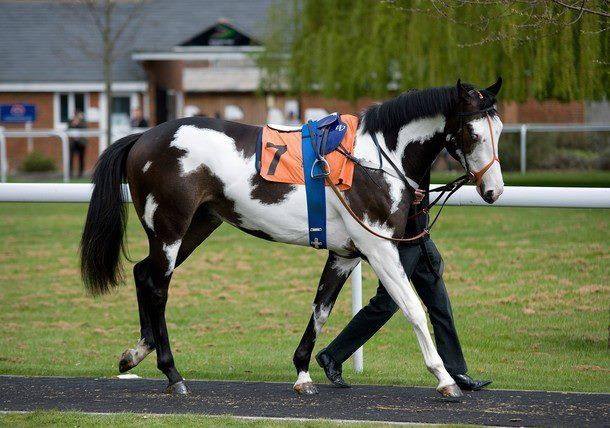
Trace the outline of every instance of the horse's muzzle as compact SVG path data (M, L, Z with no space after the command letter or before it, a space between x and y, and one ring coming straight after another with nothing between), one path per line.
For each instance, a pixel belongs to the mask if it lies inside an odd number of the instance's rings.
M483 200L489 204L493 204L495 201L494 196L494 192L493 190L489 190L482 194L482 196Z

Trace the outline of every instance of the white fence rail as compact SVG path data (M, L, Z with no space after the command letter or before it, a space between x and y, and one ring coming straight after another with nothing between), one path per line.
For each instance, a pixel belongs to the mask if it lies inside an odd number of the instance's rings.
M69 139L76 137L94 137L100 139L99 145L100 153L105 149L105 130L101 129L74 129L60 130L50 129L28 130L6 129L0 126L0 182L6 183L9 169L7 150L7 138L32 138L51 137L59 139L62 146L62 175L64 183L68 183L70 179ZM149 128L122 128L113 133L114 137L117 139L131 133L142 132Z
M62 170L64 182L69 182L69 137L100 137L100 153L105 147L105 129L79 129L57 130L53 129L29 130L6 130L0 126L0 182L6 182L8 174L8 161L6 145L6 138L13 138L56 137L62 142ZM520 170L523 175L527 168L527 133L556 132L610 132L610 124L505 124L503 133L520 133ZM134 132L142 132L149 128L139 128L125 129L117 128L113 134L115 139Z
M542 133L547 132L610 132L610 124L506 124L503 129L503 133L520 133L520 173L525 175L527 167L527 136L528 132Z
M493 206L569 208L610 208L610 188L542 187L516 186L506 186L501 197ZM92 184L82 183L61 184L57 183L2 183L0 187L0 202L89 202L92 190ZM447 205L464 206L490 206L481 199L474 186L462 186L449 200ZM124 190L129 194L126 184Z

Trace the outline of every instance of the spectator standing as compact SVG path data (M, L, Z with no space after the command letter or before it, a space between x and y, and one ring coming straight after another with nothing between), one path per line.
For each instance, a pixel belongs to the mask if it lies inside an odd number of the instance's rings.
M132 128L147 128L149 127L148 122L143 116L142 109L138 107L136 107L132 112L131 116L131 120L130 123Z
M78 155L79 161L79 166L78 177L82 177L84 170L85 155L87 144L87 139L83 137L78 136L70 138L70 176L74 177L74 169L73 165L74 157ZM86 129L87 125L85 121L83 111L76 111L72 119L70 120L68 128L71 129Z

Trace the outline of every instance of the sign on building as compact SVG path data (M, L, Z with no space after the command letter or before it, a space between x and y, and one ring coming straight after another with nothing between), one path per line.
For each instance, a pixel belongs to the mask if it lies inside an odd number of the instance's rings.
M4 104L0 105L0 122L11 123L21 123L34 122L36 119L36 106L32 104L13 103L15 104Z

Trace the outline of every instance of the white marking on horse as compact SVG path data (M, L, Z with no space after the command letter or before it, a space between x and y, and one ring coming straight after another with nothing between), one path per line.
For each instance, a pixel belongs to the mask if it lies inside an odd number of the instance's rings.
M144 222L150 230L154 232L154 214L158 206L158 204L151 193L147 196L145 206L143 217Z
M152 165L152 161L147 161L143 167L142 170L143 173L147 173L146 172L150 167Z
M143 337L137 344L135 348L128 351L131 355L134 367L140 363L145 357L153 351L153 348L149 347Z
M163 251L165 252L168 263L168 268L166 274L167 277L173 272L178 252L182 241L178 240L170 244L163 244Z
M442 114L436 116L419 119L412 121L405 125L399 129L397 147L396 152L399 158L401 158L407 145L417 141L422 144L432 138L436 134L443 131L445 126L445 118Z
M316 334L320 334L323 326L326 322L329 316L332 306L328 306L322 304L318 306L314 304L313 307L314 327Z
M369 133L362 133L362 125L357 132L357 143L354 148L354 157L365 160L367 164L369 164L374 167L379 167L379 152ZM387 162L382 161L383 170L387 171L387 174L384 174L384 180L388 183L392 202L391 212L397 211L405 185L400 179L396 177L397 174ZM380 147L390 156L394 155L387 147L382 133L376 133L375 135ZM403 174L400 157L393 160L395 164L400 167Z
M296 383L295 381L295 386L300 385L306 383L313 383L313 382L308 372L302 371L298 373L298 377Z
M474 148L472 152L467 155L468 164L472 171L480 171L489 162L493 159L494 152L498 155L498 146L499 140L503 127L501 120L497 115L490 116L491 126L491 130L487 117L478 118L469 122L474 134L477 136L479 141ZM495 162L482 177L482 185L486 191L493 190L494 201L500 196L503 191L504 185L500 164ZM490 134L493 133L493 148ZM479 192L482 190L478 188Z
M334 261L332 266L340 275L344 276L348 276L352 271L356 267L360 261L360 258L357 257L353 258L344 258L336 257Z

